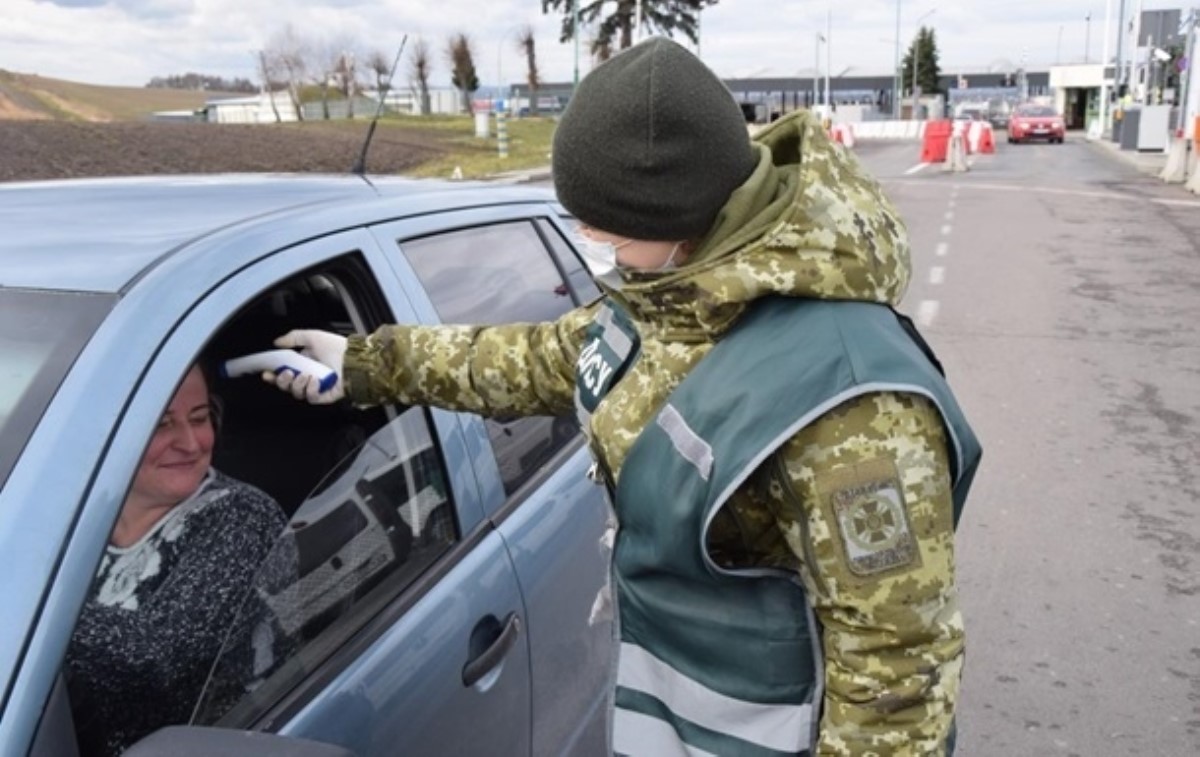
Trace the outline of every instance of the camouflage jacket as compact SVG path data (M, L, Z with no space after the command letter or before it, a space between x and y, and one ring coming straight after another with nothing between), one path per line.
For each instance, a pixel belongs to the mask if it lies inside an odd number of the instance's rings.
M823 628L826 677L818 753L834 755L941 754L951 723L963 658L963 632L954 583L953 534L946 440L937 411L919 397L883 393L867 395L832 410L792 438L730 500L710 529L709 551L719 564L788 566L798 571ZM632 317L640 339L640 356L593 414L586 432L592 452L616 481L628 449L667 396L755 300L770 295L898 303L911 273L906 229L878 185L846 150L831 143L811 115L801 112L778 121L755 136L760 162L747 182L734 193L685 266L665 273L633 275L622 291L609 293ZM396 401L491 415L564 415L572 412L577 358L597 305L577 309L550 323L495 326L386 326L367 337L351 337L344 363L348 394L357 403ZM904 567L866 580L855 575L841 555L839 526L824 497L832 485L878 465L893 466L903 490L920 557Z

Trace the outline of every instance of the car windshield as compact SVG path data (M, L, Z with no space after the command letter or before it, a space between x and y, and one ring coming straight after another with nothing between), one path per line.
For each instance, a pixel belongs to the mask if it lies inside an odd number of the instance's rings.
M103 317L112 307L115 297L108 295L0 289L0 388L0 487L2 487L29 437L68 369Z
M1056 114L1052 108L1046 107L1035 107L1037 106L1023 108L1018 111L1018 115L1024 117L1054 117Z

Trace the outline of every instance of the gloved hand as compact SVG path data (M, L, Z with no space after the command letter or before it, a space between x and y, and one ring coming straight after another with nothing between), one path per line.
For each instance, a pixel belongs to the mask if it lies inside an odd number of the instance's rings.
M330 404L342 398L345 393L345 383L343 373L343 365L347 342L345 337L329 332L318 330L293 330L275 340L274 345L283 348L300 348L301 353L327 366L336 372L337 380L333 386L321 393L317 380L305 374L296 374L290 371L264 372L261 377L265 382L273 384L283 391L290 392L297 400L305 400L314 405Z

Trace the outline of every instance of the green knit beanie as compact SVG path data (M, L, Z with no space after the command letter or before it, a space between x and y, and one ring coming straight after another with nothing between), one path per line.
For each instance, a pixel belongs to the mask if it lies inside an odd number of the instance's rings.
M729 90L701 61L683 47L665 38L652 38L621 52L584 77L564 112L554 136L552 159L553 178L560 203L582 222L597 229L637 240L682 240L703 237L728 198L750 175L757 163L743 115Z

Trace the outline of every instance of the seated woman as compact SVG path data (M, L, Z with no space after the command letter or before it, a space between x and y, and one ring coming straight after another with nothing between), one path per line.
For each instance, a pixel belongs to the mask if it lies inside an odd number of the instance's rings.
M217 656L230 637L241 607L251 594L256 575L286 525L286 517L276 502L258 489L228 477L210 467L215 436L213 407L205 374L194 365L182 381L153 434L119 516L68 650L66 675L83 755L116 755L142 737L165 725L188 723Z

